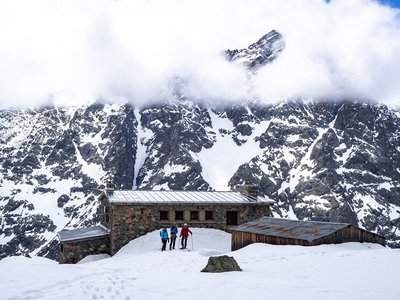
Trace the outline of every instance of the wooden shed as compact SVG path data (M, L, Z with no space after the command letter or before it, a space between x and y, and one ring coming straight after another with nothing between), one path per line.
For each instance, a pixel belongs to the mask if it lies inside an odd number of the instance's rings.
M263 217L257 220L242 224L231 229L232 233L231 247L232 251L242 248L253 243L264 243L276 245L293 245L312 246L324 244L335 244L349 242L359 242L378 243L385 246L385 238L379 235L346 223L338 223L311 221L302 221L267 217Z

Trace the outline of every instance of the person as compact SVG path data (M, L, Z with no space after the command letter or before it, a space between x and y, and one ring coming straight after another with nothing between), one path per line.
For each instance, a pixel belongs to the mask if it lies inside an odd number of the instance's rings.
M170 227L170 240L171 238L170 242L169 247L170 250L175 249L175 246L176 238L178 234L178 229L175 223Z
M166 226L160 231L160 235L162 243L162 249L161 249L162 251L166 250L166 244L168 240L169 242L169 237L168 235L167 228Z
M187 240L189 233L192 234L191 230L188 227L187 223L186 222L181 230L180 234L181 240L181 249L186 249L187 245Z

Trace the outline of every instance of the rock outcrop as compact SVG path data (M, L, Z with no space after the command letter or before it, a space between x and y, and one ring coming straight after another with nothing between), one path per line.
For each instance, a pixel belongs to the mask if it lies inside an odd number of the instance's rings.
M242 271L238 264L234 258L226 255L222 256L212 257L210 257L206 266L206 267L201 270L201 272L219 273L221 272Z

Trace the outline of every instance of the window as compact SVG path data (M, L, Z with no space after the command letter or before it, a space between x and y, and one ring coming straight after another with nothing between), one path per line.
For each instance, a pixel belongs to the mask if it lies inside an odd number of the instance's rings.
M190 214L190 220L199 220L199 212L197 211L191 211Z
M184 216L183 211L175 211L175 220L181 220L185 219L182 217Z
M109 223L109 210L108 206L104 206L104 219L105 223Z
M226 219L227 225L238 225L238 215L237 211L228 211L226 216L228 217Z
M160 220L168 220L168 211L160 211Z
M213 211L206 211L205 214L205 220L214 220Z

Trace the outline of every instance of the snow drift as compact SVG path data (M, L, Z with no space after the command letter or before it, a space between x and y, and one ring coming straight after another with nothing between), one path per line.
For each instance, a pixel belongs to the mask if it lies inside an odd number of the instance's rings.
M275 246L263 244L254 244L231 253L227 249L230 245L230 235L222 231L193 228L194 251L177 250L160 252L161 243L157 231L132 241L113 257L92 261L88 258L86 263L74 265L59 265L53 261L42 258L9 257L0 261L0 285L3 299L167 299L220 299L229 294L229 299L339 299L396 299L400 292L396 274L400 266L400 250L388 249L379 245L352 243L311 247L291 246ZM208 256L223 253L233 256L244 271L219 274L203 273L199 271L207 264Z

